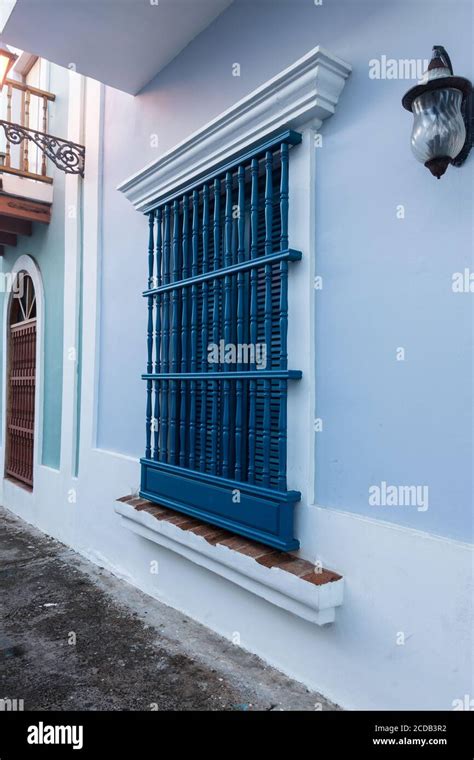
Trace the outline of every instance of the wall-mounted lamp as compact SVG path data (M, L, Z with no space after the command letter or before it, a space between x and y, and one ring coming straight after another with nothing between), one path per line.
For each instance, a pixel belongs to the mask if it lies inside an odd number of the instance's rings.
M460 166L465 160L472 146L473 131L472 126L472 86L470 81L461 77L454 76L449 56L443 46L434 46L431 61L421 83L410 89L402 99L402 105L414 114L414 121L411 139L411 146L416 159L424 164L436 178L440 178L445 172L449 164Z
M16 60L18 56L15 54L10 52L0 41L0 92L2 89L6 78L9 72Z

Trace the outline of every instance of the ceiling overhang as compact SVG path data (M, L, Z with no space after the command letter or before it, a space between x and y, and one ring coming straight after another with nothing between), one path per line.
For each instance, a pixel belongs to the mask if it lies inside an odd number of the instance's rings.
M187 45L231 4L232 0L153 0L139 2L132 0L62 0L7 0L9 13L0 14L0 32L4 43L30 52L128 93L135 95Z

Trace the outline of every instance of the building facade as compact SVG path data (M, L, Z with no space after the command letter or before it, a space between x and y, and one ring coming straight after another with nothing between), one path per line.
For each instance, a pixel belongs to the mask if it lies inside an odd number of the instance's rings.
M203 3L187 40L177 40L155 76L150 75L150 59L112 68L116 40L104 36L101 56L67 53L52 36L33 46L35 6L19 0L3 28L6 43L42 53L38 87L57 96L49 105L49 132L86 147L84 178L48 166L52 185L27 176L3 178L2 195L46 204L51 212L49 224L36 223L4 248L3 277L27 273L35 293L35 309L12 319L12 293L2 293L2 503L10 510L152 596L184 612L348 709L452 709L472 691L472 288L472 158L437 181L410 154L411 117L401 109L402 94L416 82L433 43L443 41L459 74L472 77L471 5L416 2L264 2ZM298 575L260 562L117 499L140 494L165 506L302 559L333 574L328 584L305 583ZM14 324L35 321L35 344L26 378L34 375L32 478L8 472L12 419ZM223 377L202 378L207 344L265 344L266 366L243 360L217 366ZM140 39L164 8L151 2L128 34Z

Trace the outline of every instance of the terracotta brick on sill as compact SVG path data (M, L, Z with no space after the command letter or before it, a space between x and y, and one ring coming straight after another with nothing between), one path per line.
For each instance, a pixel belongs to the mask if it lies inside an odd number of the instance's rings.
M248 541L239 536L233 534L229 537L218 541L218 544L226 547L233 550L238 551L242 548L248 544Z
M301 577L302 580L309 582L315 585L323 585L340 579L343 577L329 570L324 569L319 572L314 570L310 573Z
M267 553L256 558L257 562L262 565L269 568L279 565L282 561L282 552L274 550L276 551L267 551Z
M221 543L222 540L225 540L233 537L233 533L232 535L228 530L222 529L221 530L219 534L220 535L216 535L210 538L206 538L206 539L210 544L214 544Z
M170 516L168 512L164 509L155 505L149 504L149 506L142 507L139 511L144 511L150 514L159 520L168 520Z
M215 535L221 536L221 529L211 526L206 523L201 523L197 528L191 528L189 532L191 532L206 539L211 538Z
M255 559L263 555L267 554L272 550L268 546L255 542L248 540L245 545L238 550L240 553Z
M179 527L182 529L186 529L183 526L189 521L188 517L186 515L180 514L178 513L173 515L166 518L166 521Z
M202 525L202 523L198 520L194 518L187 516L186 518L186 522L180 525L181 530L190 530L195 527Z
M132 506L139 511L146 509L145 510L152 506L156 507L157 505L152 504L152 503L147 500L143 499L139 499L137 500L132 502Z
M296 557L291 557L291 559L284 561L279 565L279 569L288 572L297 576L301 578L309 573L314 569L310 562Z
M144 501L145 500L139 499L141 498L137 496L133 496L129 498L127 503L128 503L135 508L136 508L137 504L138 504Z

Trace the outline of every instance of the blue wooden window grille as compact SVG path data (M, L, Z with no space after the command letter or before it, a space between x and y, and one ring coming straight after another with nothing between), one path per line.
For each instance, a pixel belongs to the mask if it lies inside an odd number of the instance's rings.
M160 201L149 213L148 288L143 294L148 302L146 393L146 450L141 462L141 496L282 550L295 550L299 544L293 536L293 507L301 493L287 490L287 383L300 378L302 373L287 367L288 278L289 262L301 259L301 253L289 248L288 231L289 179L289 148L301 141L301 135L287 129Z

